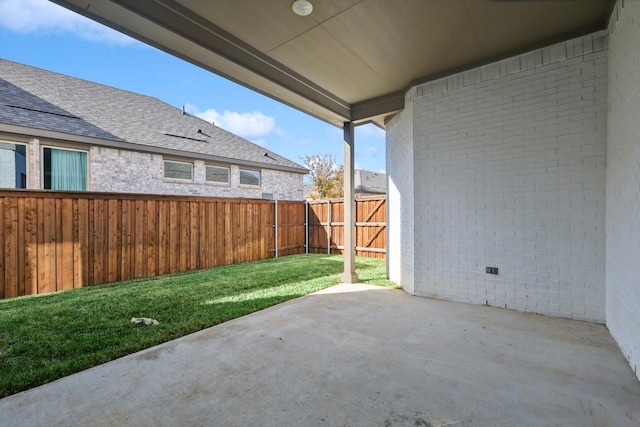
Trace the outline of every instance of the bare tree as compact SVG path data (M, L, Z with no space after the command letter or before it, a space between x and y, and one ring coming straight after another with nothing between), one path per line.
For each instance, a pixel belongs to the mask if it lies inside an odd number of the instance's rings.
M338 165L334 156L328 154L322 155L319 154L315 155L307 155L300 158L309 170L311 179L314 186L314 191L309 195L313 199L339 198L343 196L344 168L342 165Z

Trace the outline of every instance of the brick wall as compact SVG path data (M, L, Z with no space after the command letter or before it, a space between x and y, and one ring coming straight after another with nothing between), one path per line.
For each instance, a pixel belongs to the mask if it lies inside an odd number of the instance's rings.
M393 146L388 145L386 159L388 199L387 208L387 257L389 278L400 285L408 292L415 293L414 284L414 221L414 199L413 194L414 180L413 135L413 111L411 99L416 94L413 88L406 96L406 108L389 122L386 127L387 140L392 142Z
M100 147L92 147L90 155L90 190L95 191L115 191L160 194L173 194L224 197L262 198L264 193L272 194L274 199L303 200L303 175L294 173L265 169L261 170L261 187L246 186L239 183L240 167L236 165L223 165L230 167L230 184L226 185L206 182L205 162L201 160L193 160L193 182L164 179L163 155L144 153Z
M607 62L606 33L602 32L531 52L416 87L410 119L406 119L407 109L396 120L412 120L413 143L409 144L392 132L387 135L388 156L395 159L413 157L415 242L407 244L414 247L414 292L419 295L599 322L605 321L605 205L606 105ZM387 164L390 176L402 174L407 162L398 161ZM485 266L499 267L499 275L486 275Z
M640 378L640 117L640 3L632 1L618 2L613 13L610 24L608 121L606 189L607 193L606 214L606 248L607 252L606 275L607 290L606 301L606 312L607 326L636 374Z
M303 200L303 174L266 169L261 170L261 187L239 185L240 166L235 165L223 165L230 167L230 185L223 185L205 182L205 162L200 160L193 161L193 181L189 182L164 179L163 155L93 146L89 151L89 190L105 192L129 192L153 194L199 195L203 196L243 198L262 198L268 194L274 199L287 200ZM40 176L41 164L40 159L41 145L55 147L60 145L54 142L35 139L30 139L28 146L29 177L28 188L41 189ZM79 150L84 146L72 146ZM257 170L260 168L247 168Z

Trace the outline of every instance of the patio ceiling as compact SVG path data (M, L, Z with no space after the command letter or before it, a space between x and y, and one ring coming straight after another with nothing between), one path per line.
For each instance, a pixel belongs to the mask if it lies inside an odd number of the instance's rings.
M608 0L313 0L313 13L306 17L296 16L291 9L292 0L51 0L57 3L136 38L337 126L346 121L361 123L372 121L383 127L386 118L403 109L405 90L413 84L431 80L531 49L605 28L614 2Z

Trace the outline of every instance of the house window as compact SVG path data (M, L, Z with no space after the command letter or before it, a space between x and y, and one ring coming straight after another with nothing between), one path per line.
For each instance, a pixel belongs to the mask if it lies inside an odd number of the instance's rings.
M206 166L206 181L209 182L218 183L229 184L229 180L230 172L229 168L225 167L213 166Z
M87 191L87 152L72 150L52 148L45 147L43 150L43 165L44 189L61 190L72 190Z
M0 188L26 188L27 161L26 160L26 145L0 142Z
M193 165L190 163L172 161L168 161L164 160L164 178L169 179L187 180L191 181L193 177Z
M240 169L240 184L243 185L260 186L260 171Z

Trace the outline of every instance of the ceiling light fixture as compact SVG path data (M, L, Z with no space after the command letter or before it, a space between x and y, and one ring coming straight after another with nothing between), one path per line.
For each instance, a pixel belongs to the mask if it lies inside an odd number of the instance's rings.
M313 10L313 6L310 1L306 0L295 0L292 4L292 9L295 14L301 16L307 16L311 14Z

